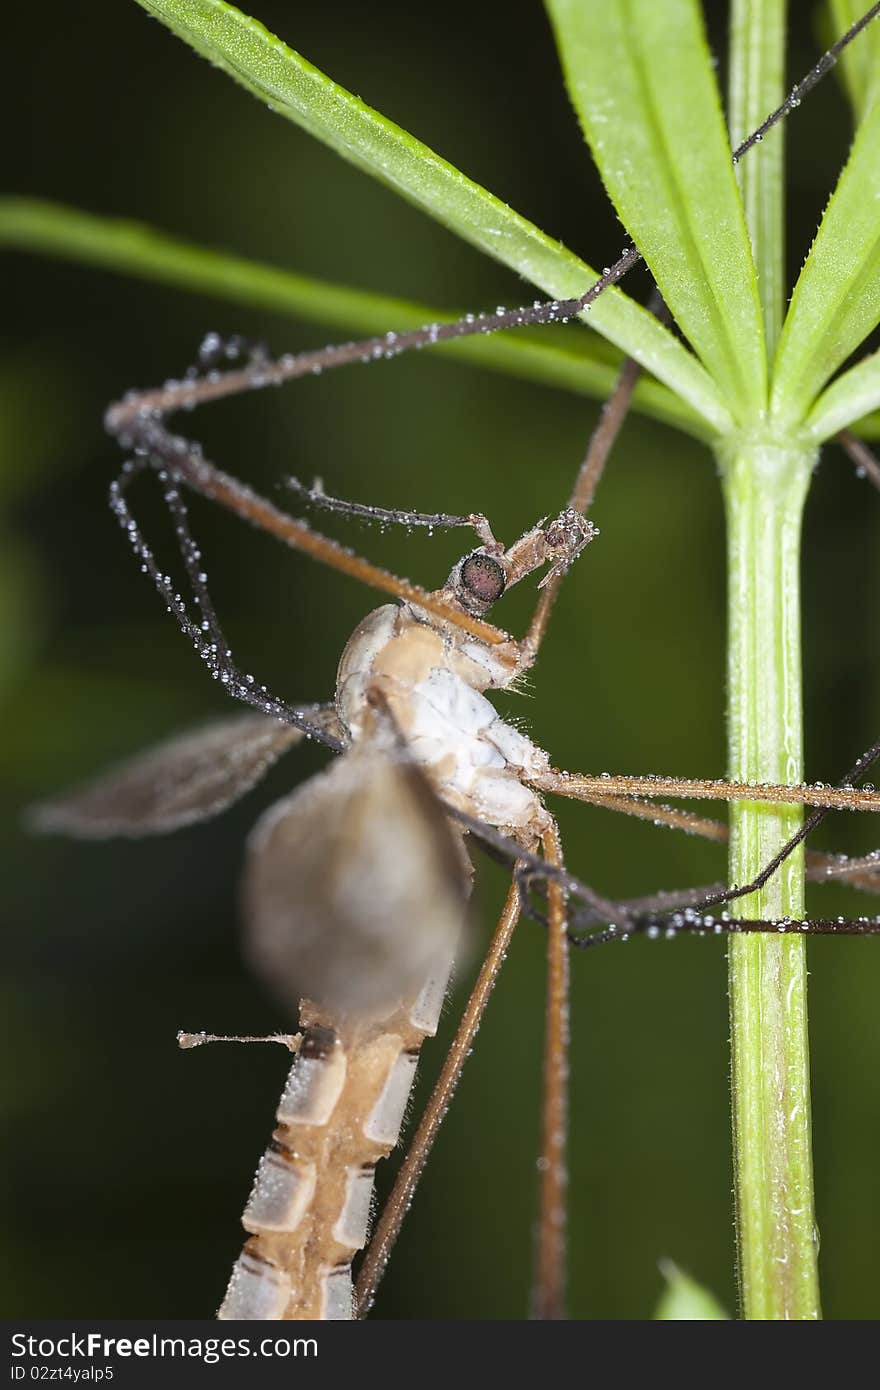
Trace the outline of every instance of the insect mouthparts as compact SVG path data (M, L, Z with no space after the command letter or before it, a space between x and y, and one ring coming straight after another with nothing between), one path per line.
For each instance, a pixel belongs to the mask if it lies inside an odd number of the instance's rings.
M587 544L599 534L598 528L579 512L571 508L566 508L546 526L545 533L548 550L571 554L572 558Z

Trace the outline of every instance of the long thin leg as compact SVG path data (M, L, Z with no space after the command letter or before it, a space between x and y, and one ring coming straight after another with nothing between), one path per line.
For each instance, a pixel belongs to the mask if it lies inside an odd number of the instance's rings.
M636 383L641 374L641 367L632 359L627 359L612 394L604 406L600 422L593 436L569 503L573 509L586 514L610 451L628 411ZM546 633L550 617L565 574L557 574L541 590L536 608L523 644L533 657L537 654Z
M853 857L838 854L817 852L807 850L807 878L815 882L841 881L867 892L880 892L880 851L873 851L863 856Z
M802 922L789 919L764 925L753 919L735 919L726 914L720 922L705 915L706 909L750 895L760 889L791 853L826 818L830 808L824 805L815 810L752 881L739 887L712 886L703 892L693 889L682 894L662 893L651 898L629 900L619 904L627 920L636 922L635 931L659 934L664 925L672 932L717 930L729 933L768 931L779 932L809 931L814 934L876 935L880 929L877 919L809 919ZM852 886L868 892L877 892L880 887L877 872L879 855L874 853L851 860L837 856L807 851L807 878L813 881L844 879ZM861 782L880 755L879 741L863 753L842 779L843 790L849 790ZM613 927L587 938L570 937L578 945L594 945L621 938L618 928ZM588 910L578 915L585 926L598 918ZM712 838L719 838L716 833L719 822L705 822ZM695 818L695 833L706 834L700 818ZM675 915L659 922L655 916L657 912Z
M526 901L530 886L555 880L576 906L570 910L577 929L605 922L614 923L614 938L624 937L635 923L635 930L645 930L644 923L636 925L636 918L647 914L668 913L684 908L706 908L743 892L755 891L751 884L733 891L720 884L661 891L657 894L633 899L613 899L603 896L569 872L540 858L493 828L448 805L445 809L471 832L476 842L501 862L515 866L515 877L520 889L522 911L546 926L546 917ZM728 839L728 828L724 823L686 811L624 797L584 797L590 804L646 819L656 825L693 834L720 843ZM880 893L880 850L859 858L807 850L807 878L815 883L839 879L866 893ZM794 845L790 842L762 872L763 884ZM810 922L797 922L798 930L809 929Z
M512 674L523 667L524 648L501 629L479 617L501 594L487 599L483 610L455 601L457 596L450 587L430 593L383 570L284 512L206 460L198 444L172 434L154 420L141 422L136 432L138 454L169 474L174 484L181 482L301 552L368 585L419 606L495 648L495 655L507 660ZM525 533L507 550L496 541L485 519L476 513L465 521L481 534L485 548L500 559L507 589L543 565L550 565L546 582L565 570L596 533L590 525L567 509L546 526L540 525Z
M651 822L655 826L677 830L719 843L726 843L729 837L728 826L719 820L646 800L617 796L586 798L590 804ZM842 879L852 886L866 892L880 893L880 851L873 851L863 856L850 857L830 852L806 850L807 879L816 883ZM784 846L755 882L759 888L779 866L791 851L818 824L810 816L795 837ZM691 901L689 889L679 893L671 890L665 897L669 906L674 906L673 898ZM706 895L726 891L720 884L694 891ZM619 906L628 910L637 900L620 900ZM743 888L744 894L757 891L754 883ZM825 816L825 810L815 812L814 816ZM845 781L854 781L851 775Z
M564 893L558 881L550 880L547 885L548 915L547 983L541 1151L539 1161L539 1209L535 1281L532 1302L532 1312L535 1319L557 1320L565 1317L567 1181L569 995L569 967L566 910ZM554 822L542 837L542 847L549 862L561 867L563 862L558 829Z
M133 392L109 408L105 417L106 429L126 446L125 437L135 432L144 416L163 417L176 411L323 372L336 367L396 357L408 351L474 335L484 335L515 327L564 322L586 311L605 290L616 283L643 258L633 245L627 246L619 258L580 295L572 298L546 301L492 313L466 316L455 321L434 323L419 329L393 332L358 341L273 359L261 356L245 366L226 372L212 372L206 377L184 379L151 391Z
M514 883L509 891L506 902L445 1062L411 1141L361 1264L355 1288L356 1314L361 1319L368 1314L418 1183L470 1052L520 914L519 891Z
M495 828L480 821L457 808L444 803L444 807L453 818L468 829L482 846L496 852L499 858L513 866L527 871L527 875L543 881L555 879L569 895L575 896L602 920L615 920L620 911L620 903L601 895L570 873L562 866L549 861L546 855L542 858L523 848Z
M679 797L687 799L737 800L813 806L825 810L880 811L880 793L855 787L829 787L819 784L788 786L770 783L729 782L720 779L687 779L657 776L599 775L577 774L551 769L545 773L529 779L529 784L538 790L586 801L593 801L596 796Z
M597 796L589 799L589 804L650 822L654 825L681 831L721 843L728 840L728 828L725 823L713 818L700 816L695 813L641 799L622 796Z
M279 719L338 752L343 746L340 740L314 719L314 711L297 708L271 695L251 677L239 671L232 661L231 652L209 598L200 566L201 556L190 536L185 506L173 487L165 487L164 496L174 518L182 556L200 617L196 620L191 616L180 594L175 591L169 577L161 572L132 515L126 496L129 485L147 466L147 459L128 461L111 489L111 506L135 553L184 634L189 638L211 672L232 696L268 715Z
M553 878L578 905L576 916L580 925L614 921L625 934L631 914L646 911L671 911L679 907L710 906L756 891L775 872L787 856L830 812L827 806L814 811L753 882L733 890L720 885L665 891L651 898L614 900L603 896L565 870L536 857L499 832L452 806L445 806L449 814L467 828L481 845L503 862L518 864L518 878L524 891L532 881L547 883ZM720 843L728 840L728 828L722 821L630 796L604 794L609 781L600 777L602 792L575 791L578 800ZM820 883L838 878L867 893L880 893L880 850L859 858L807 850L807 879ZM860 781L880 754L880 743L866 751L843 778L843 790ZM817 792L829 790L819 785Z
M871 937L880 935L880 917L793 919L757 919L735 918L726 915L716 919L702 914L698 907L687 907L666 916L651 913L631 919L632 925L623 932L614 926L602 931L580 935L575 931L569 933L570 944L578 948L590 948L627 940L634 935L645 935L655 938L683 935L710 936L727 936L747 934Z
M584 516L588 513L609 457L630 408L635 387L642 373L642 368L633 358L626 358L612 393L603 406L599 421L591 437L569 500L569 507ZM550 617L565 575L564 571L555 575L542 588L523 646L533 661L545 637ZM656 289L649 307L661 309L662 303Z
M695 909L700 919L687 923L694 930L707 932L715 928L716 922L707 918L704 911L707 903L725 899L726 886L719 882L673 890L661 890L654 894L622 899L619 903L619 915L634 925L637 932L645 932L650 924L644 919L653 918L653 925L659 926L659 914L679 913L686 909ZM880 894L880 876L878 872L878 858L876 853L851 860L818 853L808 854L806 878L811 882L844 881L846 885L870 894ZM573 917L574 936L581 930L607 921L606 917L589 908L577 910ZM827 919L806 919L788 924L794 929L811 933L814 923ZM732 918L728 915L718 925L723 931L729 923L745 920ZM627 932L616 928L613 934L618 939ZM679 925L670 922L674 935ZM844 923L851 919L839 919L838 924ZM854 919L861 924L867 919Z
M873 485L875 489L880 490L880 462L871 448L849 430L843 430L836 437L837 441L847 454L855 466L858 473L866 477Z
M762 887L796 847L825 819L831 807L826 803L815 810L752 881L734 888L711 887L700 900L691 889L683 897L683 903L676 904L663 894L653 900L631 901L620 905L627 920L636 922L635 931L658 934L665 923L656 920L655 911L676 913L665 921L670 930L701 932L711 929L731 933L764 931L787 932L808 930L815 934L878 934L877 919L812 919L801 922L788 919L765 926L752 919L735 919L725 913L720 923L705 915L706 909L750 895ZM823 854L808 854L807 877L815 881L842 878L867 892L877 891L878 856L874 854L850 861ZM844 776L841 791L850 791L861 782L880 755L879 741L863 753ZM621 937L618 927L614 926L589 938L571 938L579 945L595 945ZM581 917L585 925L597 918L589 909ZM684 903L688 904L684 913L674 911Z
M726 891L722 894L706 900L705 907L747 896L761 889L795 848L805 840L810 833L819 826L828 814L830 807L822 803L804 822L751 882ZM862 782L867 773L880 756L880 741L864 752L842 780L844 789L850 789Z
M173 476L201 495L215 502L293 548L376 589L416 605L461 628L473 636L493 646L511 642L509 634L481 619L452 606L441 598L366 561L347 548L313 530L305 523L279 510L269 501L221 470L204 458L198 445L169 433L154 421L141 424L136 436L138 451L161 461Z
M590 507L610 453L626 417L642 367L632 359L627 359L593 434L569 500L569 506L585 515ZM666 807L653 807L649 801L639 801L624 795L596 795L583 798L604 807L718 841L727 840L729 831L723 823ZM731 890L716 884L702 891L704 908L758 891L795 848L821 823L830 808L826 805L815 811L750 884ZM880 887L873 856L847 863L833 856L807 852L807 878L817 882L839 877L866 891L875 893ZM542 589L523 646L533 660L542 643L565 572L555 575ZM842 431L836 438L859 470L880 490L880 462L869 447L849 431ZM626 900L619 905L626 910L648 910L700 904L700 890L688 890L643 900ZM844 789L858 781L880 753L880 745L868 750L842 781ZM553 790L572 795L558 786Z
M568 504L583 515L589 509L609 456L630 407L633 391L641 373L640 365L628 358L593 434ZM633 800L624 795L587 797L597 805L718 840L727 839L727 827L720 823L666 807L653 809L648 802ZM752 883L731 891L719 885L705 891L704 907L753 893L768 880L790 854L824 818L830 808L826 805L815 811ZM818 880L840 877L867 891L877 891L879 885L872 859L844 864L830 856L808 854L808 877ZM565 571L553 576L543 587L528 631L522 645L533 660L546 633L549 620ZM845 430L837 438L856 466L880 489L880 462L864 442ZM880 750L870 749L843 780L844 788L859 781ZM687 906L699 902L698 889L682 895L664 895L669 906L674 896ZM629 901L620 905L629 910L636 904Z
M133 392L107 410L106 427L123 442L145 415L164 416L180 409L321 372L335 366L393 357L414 348L428 347L449 340L523 326L565 321L587 310L596 299L643 259L636 247L628 244L619 258L580 296L479 315L470 314L454 322L430 324L421 329L380 335L362 341L273 360L260 352L248 366L227 373L211 372L207 378L188 378L149 392ZM880 0L852 25L791 90L782 103L730 154L736 164L770 129L800 106L803 99L834 65L842 52L880 12Z

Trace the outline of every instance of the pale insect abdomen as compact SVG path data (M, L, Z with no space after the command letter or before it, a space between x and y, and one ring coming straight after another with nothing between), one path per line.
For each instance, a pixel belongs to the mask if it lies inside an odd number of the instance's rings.
M277 1112L278 1127L262 1160L242 1221L250 1236L234 1268L220 1318L340 1319L352 1316L351 1260L367 1239L375 1166L397 1143L423 1039L436 1031L453 951L416 992L382 1017L360 1017L304 1003L300 1015L305 1037ZM539 798L521 779L547 769L547 755L500 717L481 691L511 684L513 669L489 648L421 619L408 605L385 605L367 616L350 638L339 664L336 705L341 724L353 744L387 741L392 757L399 738L443 801L534 845L548 817ZM397 728L384 725L370 699L371 690L381 692ZM412 932L425 925L413 914Z
M300 1022L305 1034L277 1110L277 1127L259 1167L242 1222L250 1237L234 1267L218 1319L344 1320L353 1317L351 1261L366 1242L373 1198L373 1174L376 1163L387 1156L398 1141L422 1040L436 1032L447 981L443 973L430 977L418 995L381 1023L343 1023L311 1004L302 1004Z
M511 684L511 669L492 659L492 653L469 640L462 642L457 630L442 631L435 625L421 622L408 606L385 605L367 616L351 636L340 661L337 688L338 714L354 742L363 736L371 715L367 695L371 687L383 693L411 757L423 768L444 800L476 817L532 843L546 825L547 816L539 797L522 783L522 775L538 775L548 768L548 756L500 716L481 691Z

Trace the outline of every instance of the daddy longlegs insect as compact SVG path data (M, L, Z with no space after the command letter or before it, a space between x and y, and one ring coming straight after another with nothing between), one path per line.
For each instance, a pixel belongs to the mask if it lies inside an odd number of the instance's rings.
M367 1311L485 1007L514 927L524 907L546 924L548 966L539 1218L533 1313L542 1319L564 1316L567 947L625 939L635 933L760 931L877 934L878 919L761 922L708 911L757 890L830 809L879 810L880 794L858 787L880 750L871 747L837 788L567 773L552 767L548 755L495 714L483 690L512 688L538 655L562 577L595 533L585 516L640 370L628 361L597 430L566 508L504 548L484 518L392 512L330 498L320 489L293 488L314 507L411 525L471 526L481 544L463 556L441 589L429 593L370 564L224 474L163 423L171 411L350 362L382 357L468 333L563 319L582 311L640 258L630 249L580 298L274 360L260 354L232 371L196 372L155 392L134 393L108 412L108 428L133 455L111 493L114 509L146 571L217 680L258 712L175 740L82 792L39 809L41 828L95 836L165 831L218 812L248 789L303 734L343 755L336 764L264 815L251 842L247 884L251 954L291 1006L303 995L295 1060L244 1217L249 1236L220 1311L221 1318L351 1316L350 1261L367 1240L374 1164L397 1143L421 1041L434 1031L458 945L470 870L463 846L466 835L514 865L513 885L456 1037L360 1269L355 1307ZM296 707L278 699L236 668L209 596L200 553L191 535L181 486L201 493L295 547L397 599L361 622L343 652L334 704ZM579 799L719 840L724 825L650 801L661 796L803 804L816 809L751 884L621 902L605 899L568 872L546 794ZM135 477L150 468L160 475L196 607L194 615L159 568L130 511L126 491ZM485 620L507 588L546 566L534 618L521 642ZM843 878L872 892L880 886L875 858L846 862L814 853L807 862L813 879ZM814 84L825 63L735 152L738 158ZM207 1035L184 1035L187 1046Z
M217 812L248 788L304 732L345 754L333 769L268 812L255 833L248 879L252 951L291 1003L303 986L316 1001L301 1007L299 1053L278 1112L279 1128L263 1163L244 1221L251 1235L223 1307L224 1316L342 1316L350 1306L349 1264L366 1235L373 1166L396 1143L420 1042L434 1029L452 961L464 895L458 845L444 815L520 867L460 1029L362 1268L358 1298L367 1306L460 1071L522 906L525 882L546 883L550 973L537 1315L562 1313L566 926L564 894L574 903L568 919L584 930L597 921L615 924L584 942L662 930L802 930L804 924L708 920L704 910L737 894L701 889L687 901L673 895L626 904L609 902L564 871L557 831L534 791L561 793L721 839L723 825L635 798L650 795L753 797L756 789L734 784L639 778L576 778L554 771L543 753L497 717L473 685L508 686L536 657L564 569L593 536L577 505L530 531L505 552L481 517L395 515L409 524L473 524L484 544L459 562L444 589L428 596L401 582L402 607L381 607L358 627L342 659L336 706L289 708L237 672L211 605L178 484L184 479L228 502L238 514L271 522L274 533L299 537L301 525L223 474L150 418L147 452L128 465L113 495L119 520L183 627L226 687L262 711L176 740L86 792L42 808L42 828L97 835L167 830ZM202 618L195 626L142 540L126 501L128 483L157 459ZM517 644L482 616L504 588L549 561L551 568L526 640ZM587 455L572 500L583 508L601 471L637 373L629 365ZM761 799L880 810L878 793L764 786ZM811 875L877 889L874 863L812 856ZM374 918L330 902L330 875L369 906L382 902L384 937L376 938ZM876 931L876 922L807 924L815 932ZM364 883L391 843L391 882ZM337 555L335 543L304 529L307 544ZM323 507L357 512L319 493L311 499ZM423 781L421 767L431 770L443 810ZM348 572L372 567L341 551ZM353 1140L351 1113L368 1118ZM398 581L384 574L383 587L393 592ZM494 751L494 765L473 758ZM400 933L417 918L419 932ZM376 520L396 516L372 508ZM451 757L452 773L436 768ZM437 909L426 922L425 902Z

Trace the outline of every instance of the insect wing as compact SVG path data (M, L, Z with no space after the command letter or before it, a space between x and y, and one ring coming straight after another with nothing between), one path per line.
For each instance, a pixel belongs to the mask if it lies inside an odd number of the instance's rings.
M29 828L84 838L135 837L166 832L215 816L250 790L281 755L304 737L301 732L276 719L258 713L219 720L171 739L119 765L92 782L57 799L33 806L27 814Z
M419 769L397 757L356 748L267 812L253 832L245 883L246 916L249 952L257 969L291 1007L304 995L326 1010L361 1016L384 1016L408 994L419 990L433 970L449 969L460 934L469 886L470 867L461 842Z

